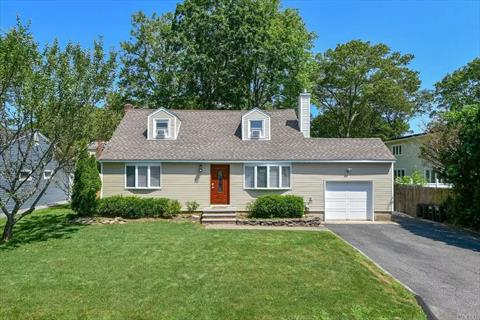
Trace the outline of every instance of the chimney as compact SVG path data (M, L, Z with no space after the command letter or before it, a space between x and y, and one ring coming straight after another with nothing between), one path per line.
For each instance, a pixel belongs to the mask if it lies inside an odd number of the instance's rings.
M133 109L133 105L129 103L125 103L124 106L124 113L125 113L131 109Z
M298 116L299 126L300 130L306 138L310 138L310 98L311 96L305 89L304 92L299 95Z

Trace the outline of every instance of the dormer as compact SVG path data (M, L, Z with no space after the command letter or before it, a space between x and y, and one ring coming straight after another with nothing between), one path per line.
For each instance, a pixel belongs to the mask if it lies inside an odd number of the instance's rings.
M254 108L242 116L242 140L270 140L271 136L271 129L270 115L266 112L258 108Z
M179 130L181 123L180 119L173 113L164 108L160 108L152 113L148 116L147 131L147 140L174 140L177 138Z

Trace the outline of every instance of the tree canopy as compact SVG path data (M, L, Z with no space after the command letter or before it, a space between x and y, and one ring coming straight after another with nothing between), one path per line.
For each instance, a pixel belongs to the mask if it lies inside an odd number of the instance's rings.
M313 99L319 110L319 116L312 121L312 135L324 137L380 137L386 139L397 136L408 130L408 120L416 112L418 105L418 99L421 95L419 90L420 84L418 73L408 67L414 55L394 52L385 44L379 44L373 45L368 42L353 40L316 56L316 69L313 75Z
M433 114L433 119L429 125L429 134L421 149L422 157L431 163L440 173L442 178L453 185L454 196L450 202L449 214L452 222L480 228L480 173L478 165L480 161L480 58L476 58L468 64L445 76L442 80L435 84L435 89L433 102L436 110Z
M7 198L0 199L0 209L7 218L2 240L9 240L12 236L13 225L25 216L31 213L57 173L72 168L79 153L95 137L92 116L98 105L105 101L106 93L112 90L116 65L114 52L105 53L100 42L95 42L92 50L84 50L78 45L69 43L62 49L56 41L40 50L29 29L19 21L16 26L7 32L0 35L0 187ZM45 149L37 146L39 132L48 137L48 145ZM47 164L52 171L51 178L46 180L41 178ZM28 207L26 211L19 213L20 208L28 202ZM28 172L26 179L19 179L21 172ZM7 207L8 201L14 205Z
M177 5L175 12L148 18L142 12L133 16L133 27L130 40L122 43L123 52L122 59L124 66L121 71L120 85L127 99L143 106L161 106L181 108L224 109L247 109L255 107L267 108L295 106L299 92L309 84L308 67L311 60L311 51L314 34L307 31L302 19L296 10L290 9L281 10L279 0L219 0L197 1L187 0Z
M467 105L480 104L480 58L476 58L451 74L446 75L441 81L435 84L435 101L439 110L457 110Z

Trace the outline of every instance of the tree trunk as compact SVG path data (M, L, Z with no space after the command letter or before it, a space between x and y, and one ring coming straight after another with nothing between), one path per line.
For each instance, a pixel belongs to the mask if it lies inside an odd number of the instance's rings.
M6 242L12 239L13 233L13 229L15 222L13 216L7 215L7 221L5 226L4 229L1 241L0 242Z

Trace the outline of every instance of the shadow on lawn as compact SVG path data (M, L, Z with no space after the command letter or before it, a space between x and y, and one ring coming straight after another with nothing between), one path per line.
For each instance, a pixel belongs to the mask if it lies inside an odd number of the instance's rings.
M60 239L69 238L71 234L86 226L84 225L71 223L70 220L76 215L72 214L45 213L45 214L39 213L41 214L34 214L26 217L15 225L13 235L13 239L7 243L0 244L0 251L16 248L29 243L45 241L51 239ZM3 224L2 226L1 231L3 231Z

